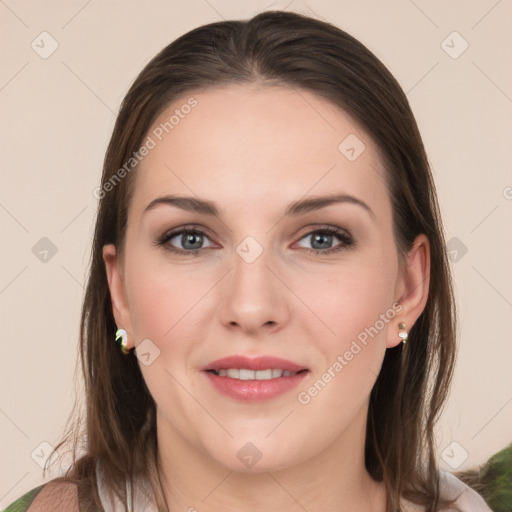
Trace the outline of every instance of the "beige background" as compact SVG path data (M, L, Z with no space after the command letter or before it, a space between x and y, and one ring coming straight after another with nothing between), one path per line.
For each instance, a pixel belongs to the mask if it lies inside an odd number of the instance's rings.
M512 237L512 196L511 151L512 106L511 33L512 3L507 0L454 1L396 0L383 2L347 0L269 1L199 0L187 1L39 1L0 0L1 67L0 90L2 152L0 201L1 249L0 301L1 315L0 427L1 431L0 510L27 490L43 482L40 465L61 433L74 400L73 378L81 303L97 202L91 191L99 184L102 160L119 105L134 77L154 54L182 33L202 24L223 19L248 17L268 8L303 12L332 22L360 39L389 67L406 91L418 121L434 172L453 260L460 315L460 346L452 393L439 425L439 456L444 469L461 469L477 465L512 441ZM45 236L58 250L42 262L31 250ZM39 54L51 50L52 38L59 44L55 52L44 59Z

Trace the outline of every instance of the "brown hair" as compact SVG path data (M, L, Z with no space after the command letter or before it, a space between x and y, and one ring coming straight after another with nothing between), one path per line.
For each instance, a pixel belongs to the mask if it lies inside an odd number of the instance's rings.
M423 233L429 238L431 252L430 290L426 307L409 333L409 342L387 350L381 370L370 396L365 448L365 466L374 479L384 481L388 492L387 512L400 511L400 496L422 505L432 512L448 503L440 501L434 437L434 426L449 390L455 358L455 312L451 278L434 184L419 131L405 95L397 82L384 65L359 41L333 25L295 13L268 10L246 21L228 21L208 24L190 31L166 47L147 64L129 90L122 104L104 161L102 188L139 148L156 118L171 102L192 92L234 83L244 84L277 85L310 91L340 107L354 118L379 147L387 172L387 183L393 208L394 232L398 254L402 262L417 235ZM167 510L157 471L156 406L145 384L135 354L123 356L114 343L116 329L102 251L103 245L113 243L122 255L128 210L136 171L135 167L111 190L101 192L92 251L92 260L82 311L80 337L80 355L85 386L85 424L82 430L80 412L58 446L73 440L73 464L62 479L80 482L84 491L81 498L98 505L94 468L97 461L101 462L106 485L115 490L125 503L124 480L141 474L149 479L159 510ZM78 442L86 434L85 454L78 459Z

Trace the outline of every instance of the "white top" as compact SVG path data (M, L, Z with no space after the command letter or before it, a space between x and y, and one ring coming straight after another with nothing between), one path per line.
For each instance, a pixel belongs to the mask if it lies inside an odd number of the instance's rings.
M134 500L131 504L131 484L129 478L126 481L126 492L128 499L128 512L137 512L141 511L148 512L159 512L153 497L153 491L146 482L137 482L134 491ZM105 487L102 476L103 474L99 462L96 465L96 474L98 485L98 491L102 506L105 512L127 512L117 495Z
M446 471L440 470L440 492L442 497L452 499L460 495L455 504L461 512L492 512L480 495L452 474ZM133 503L128 502L128 512L158 512L157 507L153 500L153 495L152 491L145 482L137 482L134 491L134 498ZM115 494L108 491L103 484L101 467L97 463L96 472L98 484L98 490L102 506L106 512L126 512L120 500ZM403 499L403 507L405 512L423 512L424 509L419 505L413 503ZM128 479L126 483L127 496L131 497L131 485ZM457 509L448 509L446 512L452 511Z

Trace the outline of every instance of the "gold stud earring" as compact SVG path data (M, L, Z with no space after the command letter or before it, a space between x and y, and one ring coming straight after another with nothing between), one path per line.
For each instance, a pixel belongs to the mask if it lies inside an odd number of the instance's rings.
M398 334L399 337L403 343L405 345L408 337L408 332L404 329L406 328L406 324L404 322L400 322L398 326L399 330L400 330Z

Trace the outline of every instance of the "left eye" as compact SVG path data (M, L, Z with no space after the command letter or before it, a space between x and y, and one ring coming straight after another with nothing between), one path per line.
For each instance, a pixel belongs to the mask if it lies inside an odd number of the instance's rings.
M311 245L317 245L310 248L306 247L309 251L314 251L329 252L339 250L345 247L350 246L353 242L350 236L346 233L337 229L331 228L323 228L311 232L304 236L300 241L308 240L309 238ZM336 245L332 246L333 240L337 238L340 242Z

